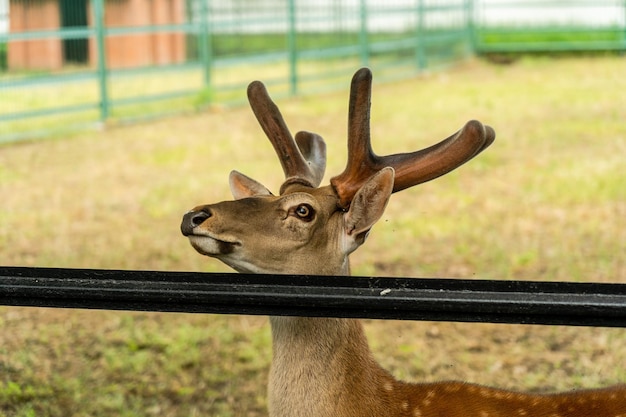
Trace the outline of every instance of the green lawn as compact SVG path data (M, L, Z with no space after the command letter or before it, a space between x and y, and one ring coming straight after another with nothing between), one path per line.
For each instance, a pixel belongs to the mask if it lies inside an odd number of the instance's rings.
M451 134L473 117L493 126L498 134L495 144L479 157L449 175L393 196L385 215L374 228L367 243L353 257L353 274L362 275L622 282L626 281L626 158L625 58L616 56L590 58L525 58L505 67L478 61L406 81L374 85L372 112L373 147L379 155L423 148ZM282 179L279 164L249 108L213 109L198 114L0 146L0 264L9 265L160 270L227 271L226 266L197 254L179 233L181 214L195 205L229 199L228 171L238 169L277 191ZM265 384L271 353L269 328L264 317L169 314L0 307L0 416L96 416L265 416ZM515 389L546 391L602 386L626 381L626 335L622 329L417 322L367 321L366 328L376 357L398 377L415 381L458 379ZM347 94L343 92L278 101L291 130L314 130L326 138L329 154L327 179L344 168Z

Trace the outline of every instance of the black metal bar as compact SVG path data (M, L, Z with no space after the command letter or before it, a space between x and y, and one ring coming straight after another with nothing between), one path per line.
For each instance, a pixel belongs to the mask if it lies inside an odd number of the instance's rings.
M311 316L389 319L571 325L586 326L626 327L626 284L438 279L384 278L202 273L12 267L0 267L0 305L203 313Z

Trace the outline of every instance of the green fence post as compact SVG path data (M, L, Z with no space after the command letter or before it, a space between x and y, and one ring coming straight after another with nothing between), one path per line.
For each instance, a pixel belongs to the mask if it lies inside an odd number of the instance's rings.
M624 35L622 39L622 56L625 52L626 54L626 0L623 1L624 5L624 28L623 33Z
M288 0L288 25L287 42L289 65L289 75L290 95L296 95L298 91L297 54L297 38L296 15L296 9L295 0Z
M106 60L105 40L104 5L104 0L94 0L93 4L94 10L94 21L97 50L97 61L98 59L97 69L99 86L100 100L100 118L103 123L109 118L109 108L110 106L108 94L108 72Z
M359 34L360 56L361 64L364 66L369 66L370 51L368 33L368 15L367 0L360 0L360 30Z
M425 11L424 4L423 0L418 0L417 11L418 15L417 18L417 35L416 56L417 64L419 71L423 70L427 67L427 63L425 47L425 42L424 19Z
M466 0L465 7L466 5L466 27L470 44L470 54L475 55L478 49L477 40L477 35L475 20L475 4L474 0Z
M200 0L200 11L201 15L199 39L200 57L202 65L205 88L211 88L211 75L212 51L211 32L209 22L209 0Z

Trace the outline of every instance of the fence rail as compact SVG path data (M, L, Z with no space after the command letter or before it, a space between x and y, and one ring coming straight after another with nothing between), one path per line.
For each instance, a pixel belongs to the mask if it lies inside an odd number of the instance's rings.
M474 28L475 50L479 53L500 53L596 51L626 51L626 0L598 0L594 1L580 0L558 1L553 0L543 1L532 0L512 1L492 0L480 2L475 18L477 22Z
M216 103L225 104L243 102L246 83L259 77L272 87L274 95L304 94L346 87L346 81L358 66L371 66L378 80L405 78L462 60L474 53L503 53L558 51L626 51L626 0L567 1L430 0L343 0L330 3L313 3L294 0L264 0L253 2L198 0L131 0L124 2L101 0L74 3L88 6L79 10L64 10L60 0L3 0L10 5L8 12L0 10L0 142L43 135L111 122L157 116L163 113L193 111ZM146 15L122 9L139 5Z
M382 278L204 273L10 267L0 267L0 305L177 312L235 314L306 316L474 322L514 323L614 327L626 327L626 284L438 279Z

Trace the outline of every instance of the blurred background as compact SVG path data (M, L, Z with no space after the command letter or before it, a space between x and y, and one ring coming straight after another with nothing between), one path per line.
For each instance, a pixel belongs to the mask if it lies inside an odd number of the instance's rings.
M329 148L326 181L345 167L348 89L352 73L365 64L373 69L372 140L375 153L388 154L425 148L457 131L469 119L477 119L496 128L497 141L478 157L448 175L394 195L365 245L351 257L354 275L593 282L626 282L626 249L626 0L516 1L304 1L289 0L0 0L0 265L55 267L223 272L229 268L194 251L178 229L183 214L193 206L231 199L227 173L236 168L277 192L283 179L279 161L245 102L247 83L258 78L266 83L292 131L311 130L323 135ZM271 337L266 317L0 307L0 416L177 416L266 416L266 382L271 356ZM367 320L366 329L375 357L398 378L414 381L463 380L517 390L544 392L626 383L626 336L624 329Z
M622 0L569 1L453 0L354 0L307 2L292 0L225 0L0 0L0 141L46 134L55 131L197 109L216 104L222 105L242 102L241 92L252 77L262 78L279 95L314 93L345 87L345 79L357 66L370 66L380 79L401 79L454 64L477 54L506 62L520 52L626 51L626 3Z

